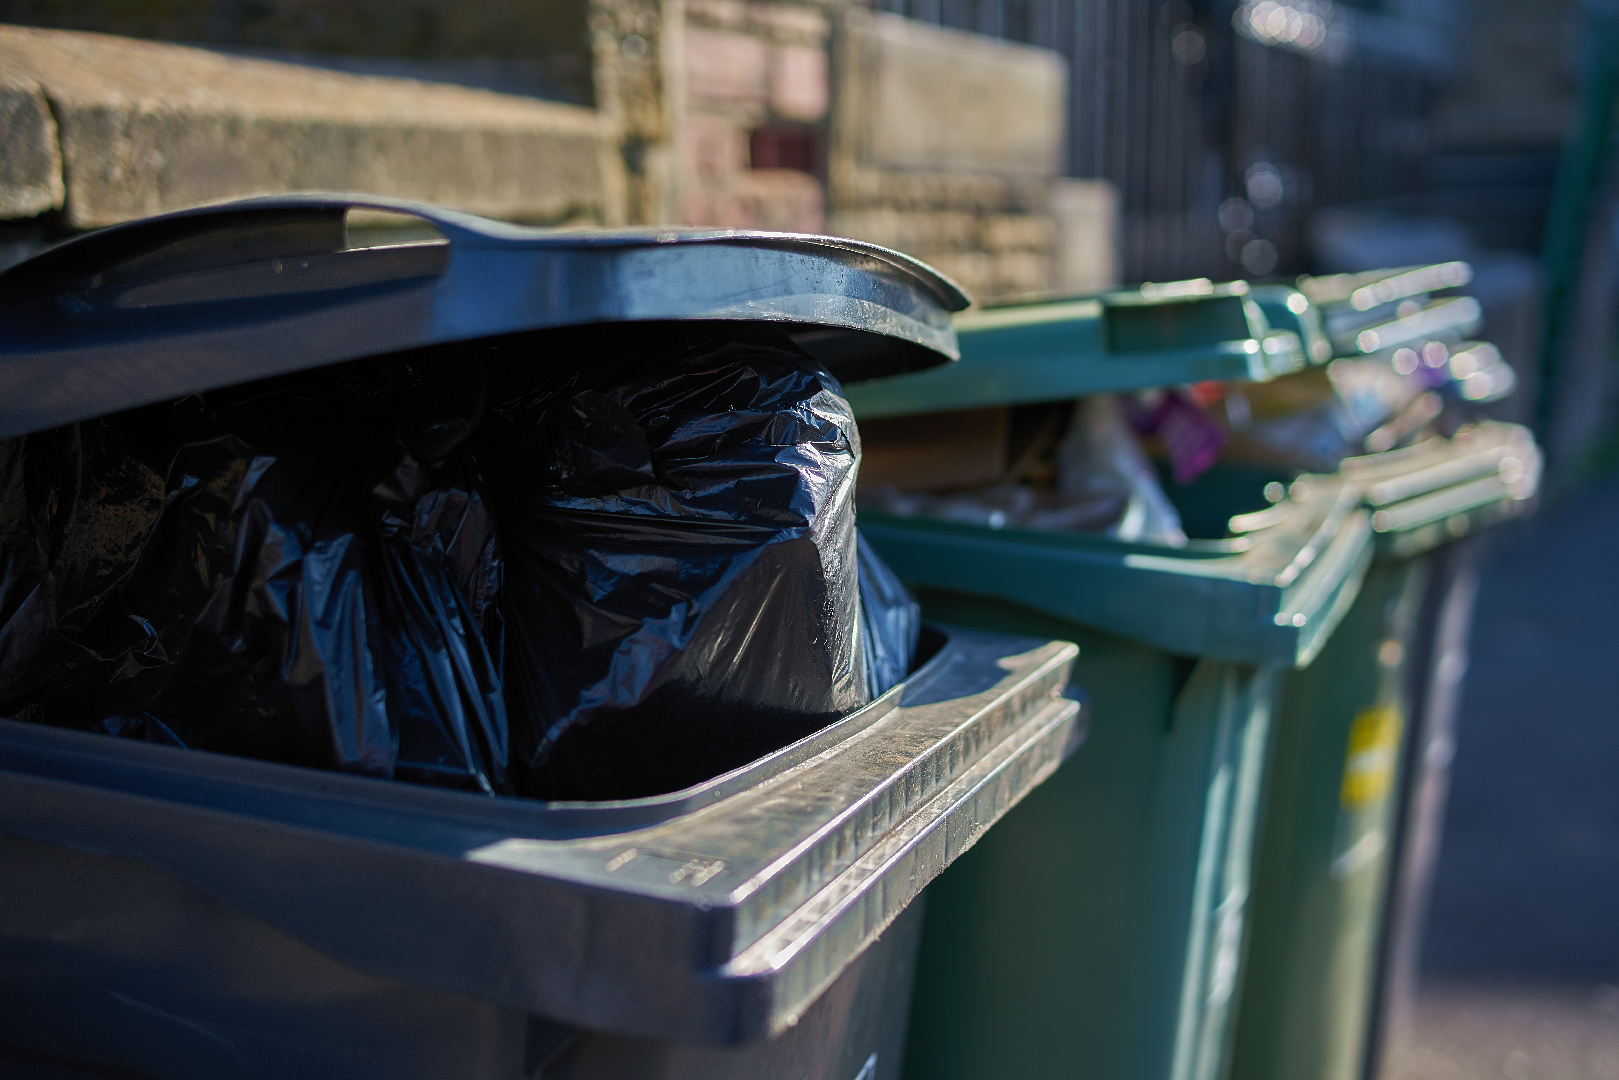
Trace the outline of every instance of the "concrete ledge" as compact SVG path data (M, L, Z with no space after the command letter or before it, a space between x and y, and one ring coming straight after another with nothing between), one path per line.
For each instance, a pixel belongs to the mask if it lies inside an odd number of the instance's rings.
M0 65L0 218L26 218L59 208L63 205L64 190L57 129L46 99L38 84Z
M0 156L0 215L17 218L61 206L71 227L90 228L219 199L266 192L349 190L422 200L501 218L538 222L618 220L622 186L597 113L590 109L440 84L350 74L107 35L0 27Z
M855 92L859 105L861 159L874 166L898 169L981 171L1007 176L1053 177L1059 169L1066 99L1066 63L1057 52L939 28L894 15L850 16L845 51L845 92Z

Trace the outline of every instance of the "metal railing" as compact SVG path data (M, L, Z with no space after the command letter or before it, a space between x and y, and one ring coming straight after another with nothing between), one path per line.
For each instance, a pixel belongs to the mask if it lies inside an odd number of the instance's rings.
M930 23L1054 49L1070 63L1070 100L1063 171L1068 176L1105 178L1117 185L1122 195L1121 250L1124 280L1252 277L1308 270L1305 223L1312 208L1386 197L1419 189L1431 140L1427 112L1449 64L1449 43L1441 31L1318 0L1194 3L1172 0L875 0L877 8Z

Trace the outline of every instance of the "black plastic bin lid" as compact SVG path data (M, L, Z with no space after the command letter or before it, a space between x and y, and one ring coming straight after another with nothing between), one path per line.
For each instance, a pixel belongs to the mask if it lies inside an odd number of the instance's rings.
M549 328L628 321L741 320L788 324L799 343L845 381L904 373L958 357L950 315L971 302L957 285L917 260L872 244L814 235L701 229L547 230L504 223L420 204L363 196L308 194L243 200L126 223L68 241L0 274L0 438L266 377L436 344ZM399 241L413 234L373 226L383 215L433 239ZM378 243L363 244L367 211Z

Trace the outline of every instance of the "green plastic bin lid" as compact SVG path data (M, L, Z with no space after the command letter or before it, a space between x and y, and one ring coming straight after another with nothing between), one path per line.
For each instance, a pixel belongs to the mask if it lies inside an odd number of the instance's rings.
M1088 395L1217 380L1263 381L1305 367L1305 347L1296 331L1273 328L1244 281L1217 285L1203 278L1193 281L1156 284L1079 299L984 309L956 317L955 326L961 352L960 362L930 371L874 380L846 388L857 417L862 419L1077 398Z
M1436 300L1430 294L1467 285L1473 277L1471 265L1460 260L1442 263L1298 279L1298 287L1322 319L1335 356L1355 356L1379 353L1436 339L1451 340L1476 332L1481 322L1481 310L1475 298L1463 296L1451 296Z
M1357 356L1388 353L1402 347L1418 346L1434 339L1456 340L1476 332L1482 324L1482 310L1477 300L1467 295L1426 302L1411 300L1409 310L1396 310L1391 318L1379 321L1366 319L1362 313L1351 311L1327 314L1326 323L1336 356Z
M1462 260L1442 263L1390 268L1361 272L1298 278L1298 286L1317 307L1343 305L1358 311L1370 311L1388 304L1446 289L1464 286L1471 281L1473 273L1470 265Z
M1305 293L1291 286L1276 284L1251 285L1251 294L1273 329L1293 331L1302 343L1304 357L1310 364L1323 364L1333 357L1332 344L1327 335L1320 308L1313 304Z

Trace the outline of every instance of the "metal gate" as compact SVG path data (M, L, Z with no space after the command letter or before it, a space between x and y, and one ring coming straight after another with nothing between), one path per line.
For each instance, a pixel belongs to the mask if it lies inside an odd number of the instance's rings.
M1164 280L1200 276L1257 278L1309 270L1306 223L1314 207L1372 201L1421 189L1423 159L1432 149L1427 113L1450 62L1445 30L1318 0L1194 3L1183 0L876 0L879 9L938 25L1058 50L1070 63L1070 100L1063 172L1069 176L1106 178L1122 195L1121 254L1125 280Z

